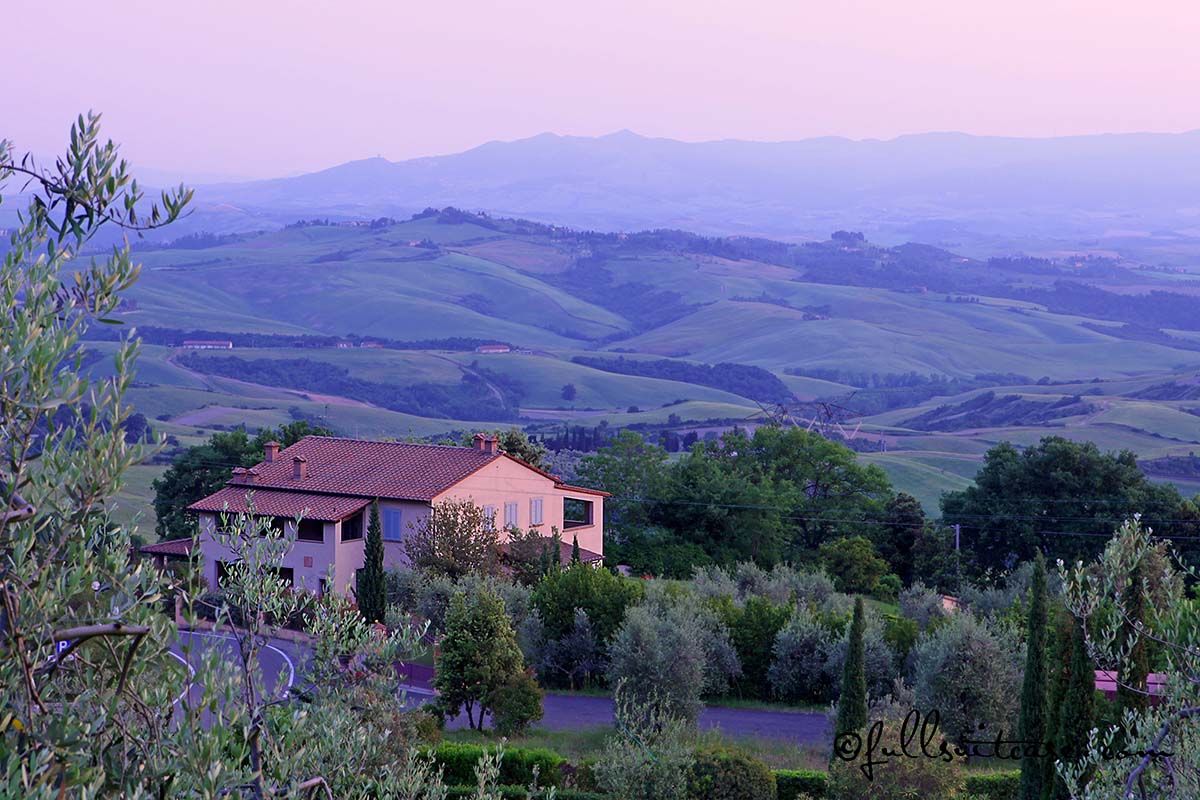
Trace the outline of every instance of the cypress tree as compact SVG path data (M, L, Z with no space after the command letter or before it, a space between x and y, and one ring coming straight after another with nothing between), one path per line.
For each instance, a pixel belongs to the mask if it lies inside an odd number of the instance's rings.
M372 504L370 519L365 546L365 562L357 582L356 593L360 613L370 622L383 622L386 614L386 582L383 563L384 551L378 501Z
M1061 760L1070 761L1078 758L1084 748L1093 725L1095 690L1095 666L1086 649L1083 625L1075 621L1071 634L1070 665L1067 683L1058 717L1058 724L1054 736L1055 750ZM1070 793L1065 783L1054 773L1052 782L1047 787L1046 800L1069 800Z
M1036 556L1032 583L1027 635L1027 653L1021 699L1018 739L1032 744L1046 742L1046 698L1047 676L1046 651L1047 611L1045 559L1040 552ZM1044 772L1042 759L1035 748L1026 748L1021 760L1021 776L1018 796L1020 800L1041 800Z
M573 536L573 540L571 558L571 564L580 563L581 559L581 554L577 536Z
M865 618L862 598L857 596L849 633L848 651L844 663L836 723L834 732L835 737L841 733L858 732L867 725L867 687L865 674L864 651Z
M1071 667L1071 658L1075 620L1062 605L1058 606L1047 665L1048 673L1046 726L1047 742L1057 747L1056 733L1059 728L1063 703L1067 693ZM1042 763L1042 800L1050 800L1054 795L1056 780L1055 757L1046 757Z

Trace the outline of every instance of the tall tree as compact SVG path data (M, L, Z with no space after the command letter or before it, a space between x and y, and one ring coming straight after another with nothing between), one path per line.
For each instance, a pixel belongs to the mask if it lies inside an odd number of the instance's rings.
M1089 734L1093 727L1095 695L1095 665L1087 650L1085 632L1082 623L1073 621L1070 631L1068 676L1057 714L1057 727L1052 733L1055 750L1061 760L1070 761L1078 757L1087 744ZM1071 794L1066 784L1057 773L1052 761L1050 779L1043 785L1043 800L1070 800Z
M573 564L580 563L581 559L581 553L577 535L573 537L571 556L571 563Z
M1147 588L1145 579L1147 574L1145 559L1138 562L1124 588L1122 605L1127 618L1122 621L1121 638L1127 645L1129 655L1126 669L1121 672L1117 687L1117 702L1121 711L1130 710L1141 712L1149 707L1147 688L1149 669L1146 637L1137 633L1135 625L1146 625L1148 621L1146 596Z
M471 727L482 730L493 699L501 689L519 680L525 671L524 660L502 601L490 591L482 591L468 599L462 591L455 594L446 618L445 628L436 662L434 686L440 693L438 708L446 715L453 717L462 709L466 710Z
M842 673L841 690L839 700L834 735L852 732L856 733L866 726L868 704L864 657L865 616L862 596L856 598L849 636L849 646Z
M414 570L439 573L455 579L467 574L491 574L497 568L499 552L499 532L486 520L482 509L469 500L448 500L433 504L429 513L412 527L412 532L404 542L405 554Z
M546 460L548 453L547 447L540 441L531 440L527 434L518 428L499 428L482 432L496 437L501 450L539 469L546 469L547 465ZM473 434L465 434L462 441L463 446L473 446Z
M372 503L364 555L364 566L358 577L356 593L359 610L368 622L383 622L386 614L387 596L384 566L384 550L378 500Z
M1078 443L1053 435L1022 451L1006 441L990 449L973 485L961 491L946 493L942 499L943 520L948 526L958 522L970 527L970 537L963 540L963 548L970 548L976 568L1010 568L1015 562L1033 559L1035 551L1042 549L1051 561L1061 558L1068 562L1094 559L1110 531L1123 520L1138 512L1159 531L1170 533L1183 502L1174 486L1150 483L1138 465L1134 452L1103 453L1094 443ZM1041 536L1043 530L1065 531L1089 535L1073 536Z
M1043 555L1039 552L1035 557L1026 639L1027 646L1018 729L1018 740L1041 743L1046 741L1047 663L1046 644L1047 622L1046 568ZM1019 800L1041 800L1044 774L1042 758L1036 751L1026 748L1020 763L1020 773Z
M1046 742L1057 747L1056 733L1059 729L1062 707L1067 693L1071 670L1071 659L1075 621L1064 606L1057 605L1051 631L1047 663L1047 689ZM1056 780L1055 758L1043 758L1042 763L1042 800L1049 800L1053 797Z
M888 501L885 508L885 525L877 529L870 529L876 532L873 541L879 554L890 564L891 569L906 586L912 582L916 544L926 523L924 511L919 501L911 495L901 492Z

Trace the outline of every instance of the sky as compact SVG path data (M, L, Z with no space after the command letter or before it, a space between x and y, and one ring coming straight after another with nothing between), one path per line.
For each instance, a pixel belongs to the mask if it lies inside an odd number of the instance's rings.
M456 152L493 140L510 140L543 133L597 136L621 129L688 141L730 138L769 141L831 135L876 139L927 131L1037 137L1112 132L1200 129L1200 5L1192 0L610 0L193 0L188 3L136 0L2 0L0 25L9 31L0 52L0 137L12 140L19 152L58 153L76 114L91 108L104 113L105 129L132 162L192 180L290 175L376 155L394 160Z

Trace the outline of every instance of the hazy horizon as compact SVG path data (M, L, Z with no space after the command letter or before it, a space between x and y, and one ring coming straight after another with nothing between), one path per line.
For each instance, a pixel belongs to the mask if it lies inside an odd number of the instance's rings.
M619 0L600 8L531 2L400 7L380 0L350 0L334 9L314 3L212 1L187 10L136 0L115 6L75 0L52 5L16 0L8 5L5 21L31 34L14 38L0 55L0 68L11 80L5 105L21 111L0 123L0 133L22 150L57 154L75 115L90 108L105 113L106 129L137 165L194 176L262 178L307 172L378 155L393 161L460 152L490 141L510 141L546 132L594 137L622 129L689 142L718 140L789 141L824 136L874 140L930 131L1037 138L1098 133L1179 132L1200 128L1200 109L1173 78L1200 72L1200 10L1167 0L1153 0L1136 8L1100 9L1084 2L1019 0L996 9L932 0L904 5L858 0L838 5L757 2L733 7L710 0L691 4L684 15L672 3Z

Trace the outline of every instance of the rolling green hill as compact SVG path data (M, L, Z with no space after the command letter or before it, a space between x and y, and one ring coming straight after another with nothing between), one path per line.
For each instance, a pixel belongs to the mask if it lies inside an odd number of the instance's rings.
M550 431L569 425L704 433L765 418L762 405L735 388L689 382L706 365L725 363L769 369L797 399L853 404L855 393L886 393L913 375L947 380L947 395L916 391L894 409L847 424L863 426L850 443L933 510L939 494L970 479L988 446L1005 439L1027 445L1047 433L1097 441L1103 448L1131 448L1146 458L1185 452L1200 445L1200 401L1147 399L1138 393L1200 373L1199 327L1176 311L1178 294L1163 295L1163 329L1134 326L1115 299L1132 291L1192 291L1186 280L1117 261L974 260L928 246L877 247L854 235L799 246L754 239L712 239L671 231L630 234L595 234L450 210L358 224L300 224L211 247L169 246L138 250L145 271L118 318L145 331L147 342L130 399L159 431L186 442L238 424L254 428L303 418L321 422L348 436L426 436L505 423ZM469 382L480 399L478 407L423 405L419 416L388 399L424 385L432 395L449 397ZM617 357L636 360L672 359L689 363L663 377L597 369ZM233 352L186 351L179 347L188 338L231 338ZM995 393L990 417L974 420L969 414L984 392ZM376 386L373 403L335 389L340 386ZM95 341L93 371L103 375L109 344ZM967 392L953 388L997 372L1012 376L1007 386L991 377ZM506 342L509 353L476 353L474 342ZM1029 410L1066 402L1071 412L1030 417ZM945 407L967 404L952 423L915 423L946 417ZM255 377L284 375L266 384Z

